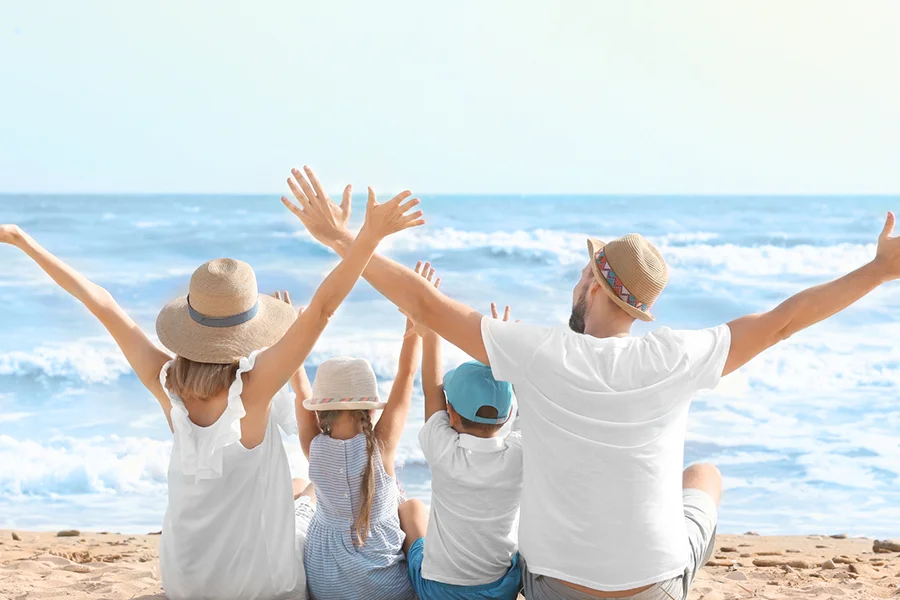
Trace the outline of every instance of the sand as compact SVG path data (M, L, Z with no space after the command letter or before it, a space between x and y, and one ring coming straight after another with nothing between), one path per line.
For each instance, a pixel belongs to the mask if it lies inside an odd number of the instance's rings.
M873 553L873 540L864 538L838 539L827 536L787 536L719 535L714 558L700 573L690 596L690 600L726 600L752 598L776 600L802 598L813 598L841 600L891 598L900 599L900 552ZM162 600L157 553L159 535L123 535L85 532L68 537L57 537L57 533L15 532L20 540L14 540L12 531L0 529L0 598L20 600L67 598L72 599L103 599ZM830 560L825 569L820 564Z

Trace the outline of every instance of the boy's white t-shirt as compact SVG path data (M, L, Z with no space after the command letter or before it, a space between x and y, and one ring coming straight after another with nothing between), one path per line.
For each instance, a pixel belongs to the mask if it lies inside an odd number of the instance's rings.
M513 384L518 397L525 457L519 545L530 572L605 591L619 591L643 586L681 575L688 563L688 541L682 506L682 473L686 421L691 397L697 390L713 388L720 379L730 347L730 331L727 325L699 331L675 331L664 327L644 336L600 339L575 333L564 327L551 328L483 319L482 334L494 377Z
M522 490L523 468L523 452L520 434L515 426L507 437L482 438L460 433L451 428L447 411L439 411L430 417L418 435L421 447L432 472L432 496L429 522L425 539L422 575L424 579L455 585L473 586L491 583L503 577L510 567L513 555L517 552L516 529Z

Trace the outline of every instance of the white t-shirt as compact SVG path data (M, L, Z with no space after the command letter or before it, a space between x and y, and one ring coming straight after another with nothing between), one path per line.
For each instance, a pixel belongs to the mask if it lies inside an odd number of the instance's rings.
M449 584L470 586L492 583L505 575L517 550L516 528L522 491L523 455L521 436L516 427L505 437L482 438L458 432L451 428L447 411L439 411L431 416L420 432L419 439L425 457L432 471L432 496L430 516L424 544L422 575L425 579Z
M600 339L575 333L564 327L549 328L484 318L481 332L495 378L513 383L518 398L525 455L524 482L519 533L520 551L532 572L603 591L627 590L681 575L688 563L688 542L682 506L682 472L686 421L691 397L697 390L713 388L720 379L730 347L730 329L725 325L701 331L674 331L664 327L644 336Z

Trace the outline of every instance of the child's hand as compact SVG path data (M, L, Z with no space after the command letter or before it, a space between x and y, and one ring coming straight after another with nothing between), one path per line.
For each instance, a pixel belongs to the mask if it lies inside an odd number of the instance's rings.
M374 190L370 187L368 191L368 201L364 225L360 233L365 233L372 236L379 241L389 235L406 229L423 225L425 221L421 218L423 214L421 210L406 214L420 203L416 197L404 202L402 202L412 195L410 191L404 191L387 202L380 204L376 201Z
M497 304L492 302L491 305L491 314L494 319L500 319ZM507 322L511 319L511 306L507 305L504 312L503 316L502 321ZM517 320L515 322L519 324L520 320Z
M6 243L15 245L22 234L21 229L16 225L11 224L7 225L0 225L0 243Z
M433 284L436 289L439 289L441 281L440 277L435 278L435 271L430 262L426 262L418 261L414 270L418 274L425 278L428 282ZM423 325L415 322L407 315L407 328L405 337L412 335L417 335L423 337L436 334L432 331Z
M286 289L282 292L277 290L273 293L273 297L278 300L282 300L288 305L293 307L289 292ZM303 313L306 307L301 306L298 310L298 316Z

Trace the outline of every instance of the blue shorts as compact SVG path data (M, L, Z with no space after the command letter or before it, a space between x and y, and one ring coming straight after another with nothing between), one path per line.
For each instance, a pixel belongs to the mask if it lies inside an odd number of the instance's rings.
M496 581L488 584L469 586L454 585L423 579L421 569L424 556L424 538L420 538L412 544L407 556L409 573L412 584L421 600L515 600L521 588L521 576L518 553L513 557L511 567L505 575Z

